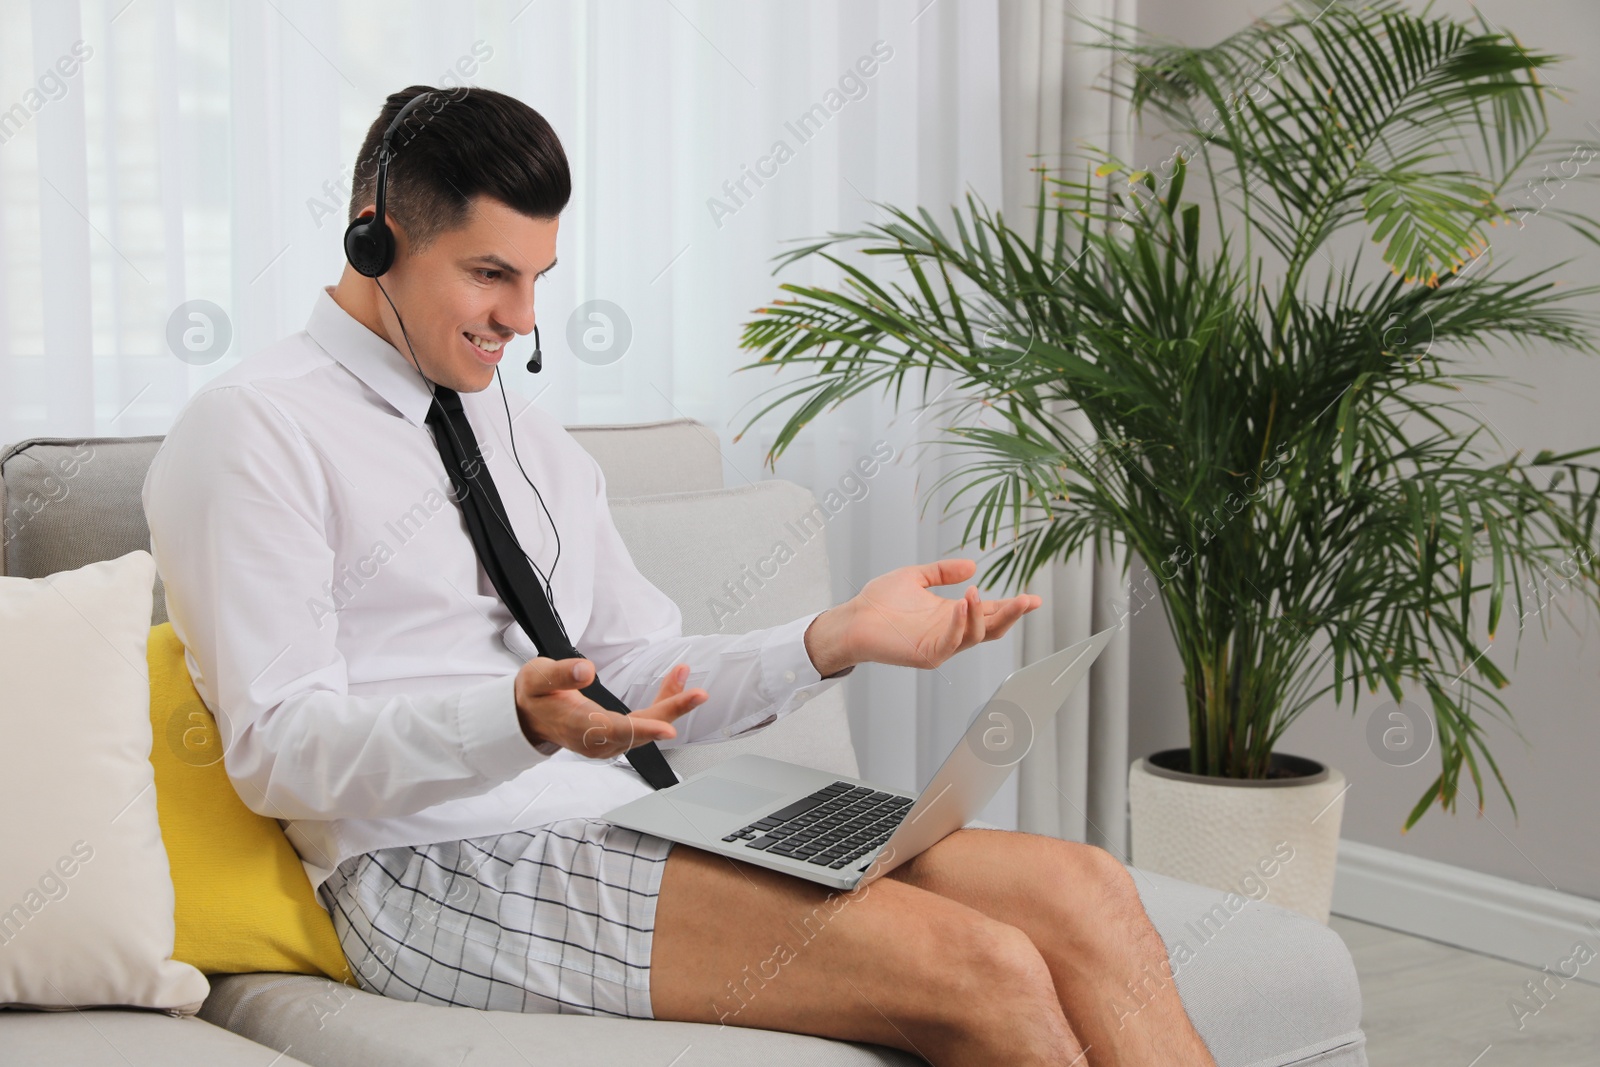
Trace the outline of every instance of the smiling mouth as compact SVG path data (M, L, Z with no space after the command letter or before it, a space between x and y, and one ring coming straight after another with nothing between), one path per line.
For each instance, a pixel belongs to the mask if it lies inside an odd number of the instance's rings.
M481 361L490 364L496 364L502 356L506 340L495 338L491 338L463 331L462 336Z

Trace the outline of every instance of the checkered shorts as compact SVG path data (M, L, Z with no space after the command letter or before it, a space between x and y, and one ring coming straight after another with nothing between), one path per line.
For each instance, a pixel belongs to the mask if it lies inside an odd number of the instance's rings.
M672 842L595 819L574 818L531 829L467 840L378 850L347 859L319 889L361 988L393 998L490 1010L652 1018L649 969L657 894Z

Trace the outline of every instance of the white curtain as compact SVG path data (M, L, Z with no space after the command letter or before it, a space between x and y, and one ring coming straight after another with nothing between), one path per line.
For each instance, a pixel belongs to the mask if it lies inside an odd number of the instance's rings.
M1133 24L1135 0L1006 0L999 11L1002 52L1012 60L1003 66L1002 111L1005 213L1018 233L1032 234L1040 179L1034 167L1061 168L1088 142L1128 159L1126 107L1106 92L1088 91L1092 83L1106 88L1114 52L1090 47L1104 40L1103 28L1113 22ZM1124 632L1106 648L1085 686L1080 688L1039 736L1019 769L1019 829L1101 845L1126 860L1126 794L1128 758L1128 635ZM1045 598L1045 606L1024 619L1021 654L1030 661L1113 625L1125 630L1128 597L1121 552L1112 558L1060 560L1039 571L1029 589ZM1055 414L1085 436L1092 432L1084 419L1060 409Z
M1030 152L1058 152L1075 137L1106 139L1111 110L1088 86L1108 56L1073 48L1072 0L817 0L807 3L665 0L360 3L319 0L0 0L0 270L0 442L38 436L161 434L196 387L270 341L301 328L320 287L337 281L352 157L386 94L410 84L473 84L513 94L541 111L561 136L575 173L574 199L561 221L557 267L539 287L545 373L524 373L529 338L512 345L505 382L572 424L696 417L720 435L728 485L779 475L824 494L884 442L900 457L863 485L828 528L838 600L893 566L977 552L960 546L961 515L939 522L939 503L917 510L949 458L911 445L934 436L939 420L868 394L814 420L771 472L762 463L778 422L771 417L735 442L771 372L732 373L755 356L737 347L741 326L788 281L837 285L837 272L819 260L769 274L784 242L857 227L875 217L874 200L942 215L969 190L1014 218L1028 200ZM1081 563L1051 568L1034 586L1048 601L1024 628L930 672L868 665L846 688L864 774L900 788L924 783L998 680L1021 662L1081 638L1099 624L1114 593L1115 571ZM995 823L1121 846L1126 667L1120 641L984 817ZM573 316L594 299L617 305L632 335L627 353L607 365L575 358L569 340L593 321ZM174 355L196 299L217 305L211 354Z

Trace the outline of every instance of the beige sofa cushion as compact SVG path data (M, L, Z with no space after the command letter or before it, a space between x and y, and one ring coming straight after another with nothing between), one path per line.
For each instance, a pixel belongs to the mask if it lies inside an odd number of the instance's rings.
M305 1062L291 1054L286 1056L192 1016L176 1018L156 1012L114 1010L82 1012L0 1012L0 1055L6 1063L60 1067L306 1067Z
M737 1026L560 1014L523 1014L421 1004L390 999L311 976L257 974L219 977L200 1017L235 1033L323 1067L453 1067L464 1062L471 1067L669 1067L750 1067L916 1067L925 1061L887 1047Z
M720 448L716 432L703 424L685 417L671 420L643 423L566 426L569 433L599 463L605 476L609 499L685 491L720 488L724 484Z
M685 634L740 633L785 622L831 606L831 580L820 509L809 490L788 481L770 480L740 487L611 500L611 511L618 530L640 572L680 606ZM680 777L687 777L735 755L755 753L853 777L859 776L841 685L834 685L781 721L721 742L663 747L663 753Z
M160 435L122 438L34 439L0 449L0 515L3 519L4 537L0 542L0 574L32 579L150 548L150 536L139 496L149 465L162 440ZM155 581L150 626L167 621L164 590L159 574Z

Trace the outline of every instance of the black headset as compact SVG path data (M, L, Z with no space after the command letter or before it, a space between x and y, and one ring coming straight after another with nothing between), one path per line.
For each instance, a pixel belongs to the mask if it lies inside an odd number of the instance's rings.
M403 106L385 131L379 152L374 217L358 218L350 223L344 235L344 248L348 262L359 273L374 280L394 312L413 362L431 394L436 394L435 386L421 369L398 309L378 279L394 265L396 246L393 234L386 221L385 204L388 165L392 156L391 139L405 118L432 94L423 91ZM560 535L537 487L526 474L517 452L508 403L497 365L495 372L507 418L507 428L519 472L534 491L555 534L556 550L550 573L552 577L559 562L561 547ZM554 610L554 596L551 582L522 547L506 518L491 503L490 511L544 584L546 596L562 632L566 634L559 612ZM530 372L539 373L543 368L537 323L534 328L535 348L527 366ZM456 437L457 452L465 456L466 451ZM454 430L447 418L444 423L455 438Z
M392 155L391 139L409 113L429 97L430 93L420 93L402 107L385 131L379 152L374 215L370 219L358 217L349 224L344 236L344 247L347 259L358 273L375 279L388 271L393 265L396 253L396 244L391 229L387 226L385 207L388 164ZM542 372L542 349L537 323L534 327L535 348L526 368L531 373Z

